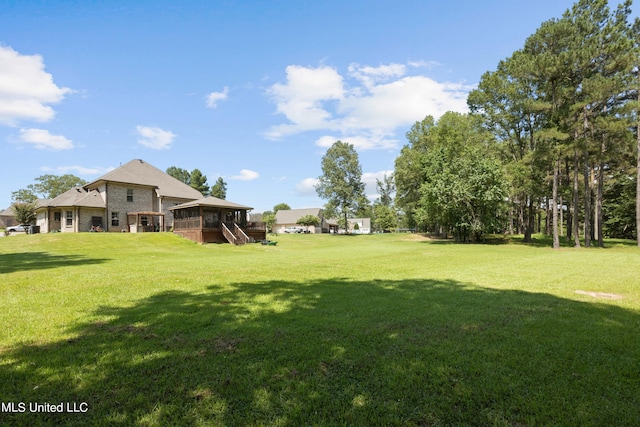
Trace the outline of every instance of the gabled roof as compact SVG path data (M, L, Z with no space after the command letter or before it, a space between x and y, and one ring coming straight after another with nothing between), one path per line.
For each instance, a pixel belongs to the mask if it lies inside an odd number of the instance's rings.
M82 207L105 208L105 203L99 192L95 190L88 191L81 187L76 187L69 190L55 198L47 201L38 207L68 207L72 206L77 207Z
M155 187L159 196L186 199L199 199L203 197L201 193L195 189L140 159L135 159L109 172L90 183L84 186L88 189L95 189L100 182L114 182Z
M252 210L252 207L245 206L238 204L222 199L211 196L203 198L189 202L178 205L168 208L169 210L173 210L186 208L200 206L214 207L247 210Z
M322 212L321 208L304 208L306 209L301 209L281 210L277 211L275 218L275 224L294 224L302 217L308 215L312 215L316 216L322 220Z

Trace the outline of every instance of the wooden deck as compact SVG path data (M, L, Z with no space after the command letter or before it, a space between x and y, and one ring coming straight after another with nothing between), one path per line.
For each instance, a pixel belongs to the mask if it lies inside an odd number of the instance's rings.
M174 233L188 239L198 243L230 243L223 233L222 228L206 228L194 227L192 228L174 228ZM257 242L259 242L266 239L266 228L262 229L252 228L253 229L245 228L243 230L246 235Z

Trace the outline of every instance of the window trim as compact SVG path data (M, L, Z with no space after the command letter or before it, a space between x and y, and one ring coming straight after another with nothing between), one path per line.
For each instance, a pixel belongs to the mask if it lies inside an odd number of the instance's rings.
M119 212L117 211L112 211L111 214L111 226L115 227L119 227Z

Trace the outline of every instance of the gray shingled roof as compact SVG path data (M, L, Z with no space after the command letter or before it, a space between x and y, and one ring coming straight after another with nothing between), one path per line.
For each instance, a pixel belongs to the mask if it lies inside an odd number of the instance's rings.
M211 207L226 208L247 210L251 210L254 208L246 206L227 201L227 200L217 198L212 196L207 197L196 200L178 205L168 208L170 210L180 209L185 208L199 206L206 206Z
M105 208L105 202L97 190L86 191L83 187L76 187L69 190L55 198L47 201L38 207L58 207L69 206L82 207Z
M39 199L37 200L36 201L36 208L46 207L52 199Z
M275 224L295 224L302 216L309 215L314 215L321 219L321 208L304 208L306 209L301 209L281 210L277 211L275 219Z
M98 183L105 181L124 183L156 187L158 194L162 197L167 197L187 199L200 199L204 196L198 191L186 184L176 179L159 169L140 159L135 159L111 171L85 186L85 188L95 188Z

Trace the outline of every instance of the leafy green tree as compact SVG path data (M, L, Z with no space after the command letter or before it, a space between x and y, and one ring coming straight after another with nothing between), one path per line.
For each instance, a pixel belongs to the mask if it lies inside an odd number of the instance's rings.
M12 200L18 202L26 202L24 203L35 202L38 198L36 194L35 194L31 191L27 189L22 189L12 192Z
M288 204L284 203L280 203L276 205L275 205L273 209L275 215L279 210L291 210L291 208Z
M419 187L424 178L423 174L424 170L424 157L427 151L429 144L430 132L435 123L434 117L428 116L421 121L414 124L411 129L406 135L408 142L401 150L400 155L395 159L394 180L396 189L395 202L396 207L400 212L401 210L405 225L410 228L420 228L416 220L415 213L420 196L419 191Z
M71 174L67 174L59 176L50 174L46 174L35 178L36 183L28 185L26 189L19 190L12 193L12 200L27 202L33 201L39 198L48 199L52 199L77 186L85 185L87 182L80 178Z
M635 114L636 149L636 190L635 194L636 200L635 210L636 220L636 234L637 246L640 246L640 18L636 18L633 25L629 28L629 34L633 41L633 49L636 61L632 74L635 78L631 84L635 91L635 108L632 108L632 115Z
M376 185L379 197L374 203L373 210L375 221L374 223L377 230L382 231L389 230L397 226L397 215L394 206L394 200L395 186L393 174L389 175L385 174L382 180L376 179Z
M23 202L19 202L12 205L12 209L15 218L18 224L24 225L28 225L36 220L36 206L35 202L31 202L27 203Z
M271 232L273 230L273 226L275 223L275 213L272 211L264 211L262 215L263 221L265 223L267 230Z
M485 74L477 88L468 98L471 111L482 116L488 128L493 131L501 143L511 184L510 199L516 205L525 225L525 241L530 239L537 207L552 196L554 247L560 247L556 217L561 198L570 201L569 231L576 246L580 245L580 219L583 223L586 246L590 244L592 230L597 228L598 242L602 244L602 208L607 166L623 151L629 126L627 109L632 93L630 77L639 56L637 48L638 31L628 23L631 1L625 1L612 13L605 0L580 0L559 19L553 19L543 23L536 32L527 39L523 48L499 64L496 72ZM595 210L591 204L595 192ZM598 176L595 190L593 176Z
M585 245L590 246L592 232L595 226L598 232L598 245L603 246L602 225L602 203L605 165L613 160L619 150L619 145L630 140L623 134L628 133L629 124L623 114L628 100L633 66L637 63L638 51L633 49L633 40L627 32L631 1L623 2L614 12L610 11L605 0L583 0L576 3L572 9L563 15L562 21L568 21L574 30L570 45L572 64L577 78L566 86L571 87L573 102L568 111L567 120L574 148L574 180L578 166L583 176L584 200L583 216ZM597 173L596 206L594 210L592 205L594 178ZM576 152L579 159L579 166L575 159Z
M477 89L469 93L468 104L473 114L481 117L486 127L498 139L500 158L504 162L509 184L510 220L509 229L511 233L523 233L525 241L529 242L533 233L535 213L537 202L546 192L545 145L538 136L546 121L545 112L550 105L536 97L532 59L522 51L517 51L509 58L499 63L496 71L485 73L482 77Z
M376 230L381 231L385 231L393 229L397 227L398 217L394 209L390 206L386 206L382 204L374 204L373 208L375 220L375 226Z
M320 225L320 220L317 216L313 215L304 215L297 220L296 224L302 225L306 227L308 232L309 227L312 226L316 226Z
M502 166L495 156L495 142L491 134L481 128L479 120L471 116L449 112L444 114L436 125L431 129L430 146L424 157L423 181L419 185L420 198L417 205L416 216L420 221L437 229L441 227L454 232L458 240L466 241L470 238L477 240L485 233L502 229L502 210L506 193L506 181Z
M388 207L392 206L393 202L393 195L395 191L395 186L393 174L387 175L385 174L382 181L376 178L376 186L379 196L378 203Z
M209 187L207 183L207 177L197 168L191 171L190 178L190 186L206 196L209 194Z
M637 141L636 150L637 155L636 176L636 190L635 194L636 200L635 210L636 220L636 234L637 246L640 246L640 84L638 90L638 105L636 109L636 121L637 119L636 134ZM640 32L640 24L636 26ZM640 76L640 72L636 68L638 76ZM640 81L640 77L638 80Z
M187 170L176 166L172 166L166 169L167 174L190 186L206 196L210 195L210 189L207 182L207 178L197 167L190 172ZM226 198L226 183L223 189ZM211 188L212 191L218 183L217 182ZM219 178L219 181L223 178Z
M444 148L438 148L429 153L427 171L433 172L421 187L421 199L418 214L425 222L436 223L455 232L457 241L479 240L484 233L501 231L501 208L506 192L506 182L502 173L501 166L496 160L479 156L474 159L475 155L471 151L460 157L449 157Z
M628 170L621 170L617 172L609 171L612 175L609 179L605 181L604 196L607 202L603 207L603 234L609 238L635 239L635 206L636 176Z
M167 174L180 181L188 185L192 184L191 183L191 174L188 170L174 166L170 166L166 171Z
M211 188L211 190L210 195L216 197L220 199L226 199L227 191L227 184L222 177L219 177Z
M342 141L336 141L327 151L321 162L322 173L316 186L316 191L320 198L327 200L326 209L328 213L342 216L340 221L346 228L348 215L354 215L363 210L368 204L364 191L365 186L362 180L362 171L357 153L353 145Z

